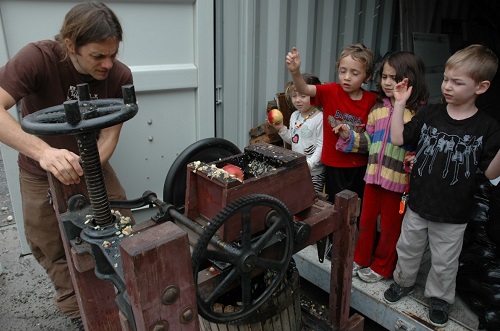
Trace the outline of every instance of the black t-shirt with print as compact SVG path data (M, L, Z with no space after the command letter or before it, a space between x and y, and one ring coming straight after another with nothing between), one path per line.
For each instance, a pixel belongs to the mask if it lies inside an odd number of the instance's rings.
M405 124L403 134L404 144L416 147L416 157L410 177L409 207L421 216L429 221L459 224L468 222L473 208L473 196L476 188L475 181L475 175L478 168L484 172L500 147L500 127L498 123L485 113L479 111L471 117L463 120L455 120L447 114L446 104L437 104L424 107L415 115L411 121Z

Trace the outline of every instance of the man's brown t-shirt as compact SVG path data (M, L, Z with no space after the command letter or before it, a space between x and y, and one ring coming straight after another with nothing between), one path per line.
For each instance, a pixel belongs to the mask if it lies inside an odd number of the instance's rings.
M85 83L89 85L91 99L122 98L122 86L133 83L132 73L129 68L121 62L116 61L105 80L97 80L90 76L78 73L69 59L62 60L62 54L59 44L55 41L46 40L28 44L22 48L4 67L0 68L0 86L17 101L21 101L21 107L22 117L48 107L62 105L65 100L78 100L76 85ZM51 146L66 149L78 153L76 142L73 136L46 136L40 137ZM18 163L20 168L36 175L47 176L46 171L41 168L38 162L20 153Z

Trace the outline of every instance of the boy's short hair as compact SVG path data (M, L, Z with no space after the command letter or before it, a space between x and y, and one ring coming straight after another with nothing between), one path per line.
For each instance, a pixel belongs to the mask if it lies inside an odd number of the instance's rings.
M460 68L465 71L467 75L473 79L477 83L484 81L492 81L496 73L498 66L498 58L490 49L485 46L477 44L473 44L454 53L447 61L445 65L445 69L449 69Z
M363 43L353 44L348 46L343 50L338 59L337 64L337 70L338 72L341 60L348 56L352 56L356 60L362 63L364 66L367 78L371 77L373 73L374 61L374 57L372 52L370 48L366 47Z

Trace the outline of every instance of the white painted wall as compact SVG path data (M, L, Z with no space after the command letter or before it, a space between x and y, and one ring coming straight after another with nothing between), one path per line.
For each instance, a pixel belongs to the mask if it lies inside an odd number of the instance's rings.
M130 198L140 197L145 190L151 190L162 196L164 179L171 164L180 152L197 140L215 135L214 94L213 2L209 0L177 0L123 1L106 1L107 5L114 10L121 20L124 31L124 40L120 48L119 59L131 67L134 77L134 83L140 112L124 125L119 143L111 161ZM65 14L77 2L73 1L0 1L0 66L28 42L44 39L51 39L59 30ZM2 151L16 220L20 236L23 253L29 252L24 236L17 166L17 153L3 144ZM17 111L15 107L9 111L17 118Z

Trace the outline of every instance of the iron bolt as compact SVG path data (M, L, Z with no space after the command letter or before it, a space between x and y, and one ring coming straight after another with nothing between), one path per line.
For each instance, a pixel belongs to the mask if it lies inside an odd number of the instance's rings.
M193 307L186 307L182 313L180 321L181 323L186 324L190 322L194 319L195 316L194 309Z
M178 298L180 293L180 289L175 285L170 285L165 288L165 289L162 296L162 303L165 305L169 305L174 303Z
M161 320L163 321L159 321L151 328L149 329L152 331L168 331L169 329L169 325L167 321Z

